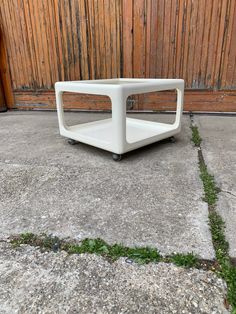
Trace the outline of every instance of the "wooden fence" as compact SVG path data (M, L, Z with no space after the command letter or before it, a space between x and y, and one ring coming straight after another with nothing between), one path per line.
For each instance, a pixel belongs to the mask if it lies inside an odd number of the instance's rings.
M124 77L181 78L185 79L186 87L185 110L214 111L236 111L236 0L231 0L0 0L0 23L6 53L5 68L2 78L7 105L12 108L56 108L53 87L56 81ZM134 97L134 109L169 110L174 109L175 95L170 92L151 94L146 97L142 95ZM66 108L99 109L107 109L110 105L104 97L79 96L74 94L65 96ZM10 86L12 96L8 91Z

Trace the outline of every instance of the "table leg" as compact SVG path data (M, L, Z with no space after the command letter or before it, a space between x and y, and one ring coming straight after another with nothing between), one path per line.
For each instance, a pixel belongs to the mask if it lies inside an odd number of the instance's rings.
M56 92L56 100L57 112L59 124L59 129L62 130L66 130L67 127L65 123L65 120L63 106L63 101L62 96L63 92L59 90L56 89L55 94Z
M176 89L177 93L177 105L176 114L175 123L174 123L177 128L180 128L181 126L181 118L183 110L183 102L184 92L184 88L178 88Z
M117 154L121 154L124 152L126 143L126 100L127 98L121 90L120 90L113 92L111 96L112 108L112 138L113 152Z

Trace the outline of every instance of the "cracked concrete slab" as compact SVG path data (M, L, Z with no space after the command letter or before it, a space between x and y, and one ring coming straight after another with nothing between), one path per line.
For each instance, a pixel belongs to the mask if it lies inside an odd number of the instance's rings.
M202 146L203 154L208 168L215 178L218 186L221 190L217 204L217 210L220 214L226 223L226 236L230 246L230 251L229 249L230 256L236 258L236 236L235 232L236 228L236 116L231 117L229 116L195 116L194 119L197 123L201 135L203 139Z
M218 314L229 313L224 306L224 299L226 295L226 287L224 282L213 273L195 269L186 269L163 263L146 265L128 264L123 257L114 263L110 263L101 257L94 255L69 255L65 252L54 253L50 252L41 253L38 249L24 245L16 249L12 249L9 243L0 243L0 314L25 313L108 313L197 313L213 313Z
M119 163L112 161L110 153L82 144L71 146L59 135L56 112L11 112L1 114L0 133L0 234L1 238L21 232L52 233L61 237L68 237L79 240L87 237L94 238L99 237L110 243L122 243L129 246L150 246L158 248L163 254L175 252L193 252L203 258L212 259L214 255L208 224L208 214L207 205L202 201L203 189L199 178L197 152L191 143L191 135L189 117L184 116L182 132L177 136L177 143L158 143L130 153ZM66 117L70 123L90 121L106 118L107 114L77 113L67 113ZM166 121L174 117L170 115L135 114L135 118Z

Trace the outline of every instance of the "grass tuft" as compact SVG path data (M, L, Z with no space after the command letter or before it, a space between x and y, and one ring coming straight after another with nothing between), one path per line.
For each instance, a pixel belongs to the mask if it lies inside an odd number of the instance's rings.
M202 141L202 140L199 133L197 126L191 126L192 134L192 139L191 139L195 146L200 147L200 145Z

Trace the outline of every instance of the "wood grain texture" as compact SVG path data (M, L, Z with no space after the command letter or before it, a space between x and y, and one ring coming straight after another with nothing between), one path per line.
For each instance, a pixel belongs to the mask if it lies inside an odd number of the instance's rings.
M129 69L123 73L137 77L146 77L181 78L185 79L187 89L236 89L236 79L235 75L236 69L236 4L235 0L144 0L133 1L131 0L123 0L123 20L124 58L123 63L124 69ZM129 33L132 28L133 36Z
M186 90L210 90L215 91L236 90L236 0L230 0L53 0L1 0L0 11L0 21L4 37L7 64L5 73L10 79L10 88L3 86L5 92L12 98L10 107L14 107L13 100L10 90L13 89L13 95L17 95L21 92L27 91L29 96L35 94L43 95L47 90L52 91L55 81L126 77L179 78L184 78ZM149 105L141 95L135 98L135 108L144 108ZM225 107L220 98L215 98L216 102ZM40 101L37 108L41 108Z
M121 1L112 0L1 0L0 10L3 32L6 39L6 44L13 90L21 89L24 90L52 89L56 81L65 80L74 80L117 77L120 76L121 62L121 32L122 24L120 16L121 14Z

